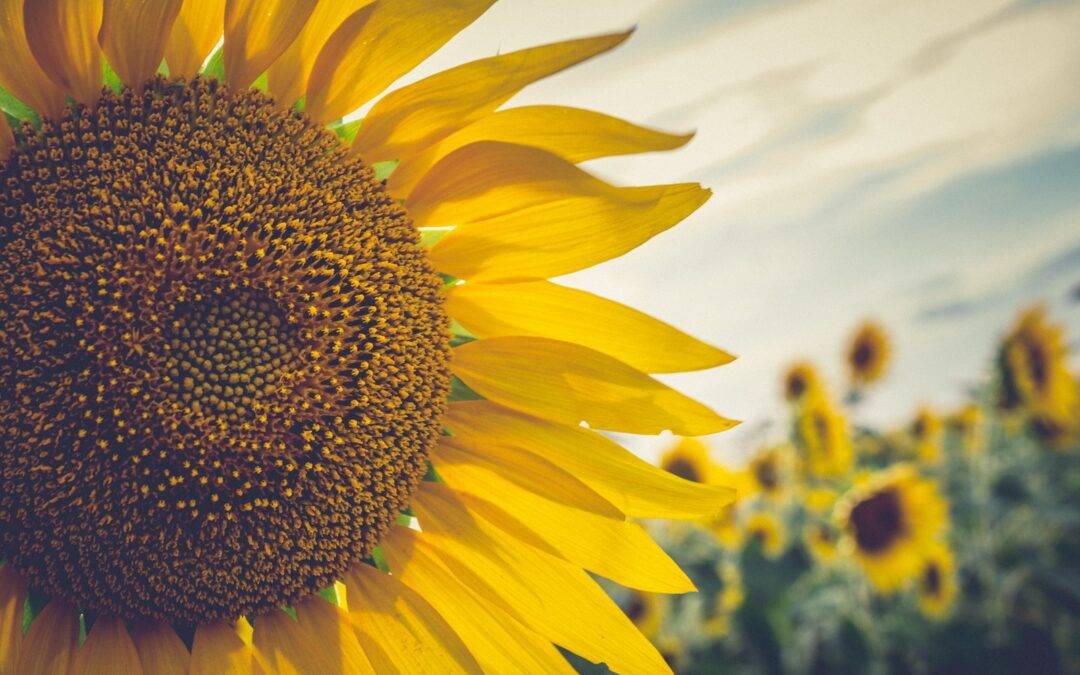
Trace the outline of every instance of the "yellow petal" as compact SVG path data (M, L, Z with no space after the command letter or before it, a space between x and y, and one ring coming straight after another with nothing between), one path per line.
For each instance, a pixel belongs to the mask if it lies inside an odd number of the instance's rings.
M592 428L641 434L657 434L668 429L677 435L696 436L720 432L732 427L736 423L721 417L705 406L617 360L590 349L569 343L542 338L522 337L501 337L467 343L454 349L453 372L477 393L497 403L529 414L565 424L588 423Z
M431 550L446 567L484 600L503 610L544 637L591 661L604 662L615 672L669 672L662 658L593 579L578 567L506 536L480 516L470 512L443 484L424 483L413 505L424 531L420 535L433 543Z
M475 463L469 452L458 450L452 442L440 444L434 463L445 484L458 495L464 505L510 535L625 586L658 593L683 593L695 590L689 579L640 526L618 518L595 514L545 497L504 478L500 473L486 470Z
M110 64L122 81L132 87L140 86L155 74L163 58L166 44L184 0L104 0L104 12L98 41Z
M491 478L501 483L510 483L515 490L523 489L572 508L607 518L624 520L625 514L573 475L543 458L506 446L493 444L482 447L461 445L456 438L442 438L434 454L437 463L462 475L463 480L454 484L455 489L469 492L481 497L498 492L484 489L483 484Z
M318 56L308 84L306 112L316 121L329 122L352 112L373 98L440 48L451 38L471 23L492 5L495 0L444 0L434 3L429 0L381 0L369 11L352 16L334 33Z
M482 338L518 335L545 337L583 345L614 357L644 372L664 373L705 369L729 363L734 357L641 312L587 292L564 287L545 281L509 284L466 283L452 288L447 297L447 312L475 336Z
M296 619L281 611L259 616L255 622L254 645L267 660L273 673L321 674L373 673L372 666L360 645L348 616L344 611L320 598L312 598L298 605Z
M26 38L24 23L24 0L0 0L0 34L3 38L0 42L0 85L20 100L41 114L55 118L64 110L65 94L47 77L32 54Z
M448 570L431 552L429 542L419 540L420 534L406 528L397 527L383 541L383 550L390 565L399 579L428 601L455 630L485 672L540 673L571 673L575 672L551 643L503 612L480 599Z
M540 456L583 480L629 516L644 518L670 518L693 519L716 516L733 498L733 490L684 480L645 461L603 435L576 425L567 426L528 416L487 401L460 401L450 406L445 422L457 444L473 448L483 448L493 445Z
M219 621L208 624L200 624L196 630L192 647L190 665L190 675L249 675L253 670L257 661L254 647L242 636L250 630L250 625L243 618L237 624L226 621Z
M180 13L172 28L164 54L171 76L191 79L197 74L223 33L226 0L184 0Z
M365 118L361 131L352 147L370 162L402 158L419 151L451 133L492 112L528 84L544 78L613 48L625 40L631 33L625 32L556 43L522 50L474 61L434 75L390 93L379 101Z
M317 0L227 0L225 11L223 52L226 81L236 89L246 89L287 49L300 33L315 8Z
M115 617L99 616L93 625L84 644L79 648L74 660L72 673L122 673L126 675L141 675L144 671L136 648L126 629L123 621Z
M429 603L395 578L370 566L362 564L354 567L345 581L352 594L350 615L362 638L376 672L402 672L479 673L480 668L458 636Z
M0 111L0 162L5 161L14 145L15 141L12 130L8 123L5 115Z
M158 623L148 623L132 626L131 635L144 672L155 675L187 675L190 664L190 652L170 625Z
M25 604L27 592L24 584L19 576L10 565L3 565L0 569L0 674L10 675L14 666L18 661L21 643L23 638L22 631Z
M342 660L343 672L349 675L375 672L368 657L356 636L355 629L344 608L331 605L320 598L315 597L299 603L296 607L299 623L307 628L316 639L324 641L328 635L342 645ZM344 595L345 590L343 586L340 592Z
M395 196L405 199L416 184L433 165L452 151L478 141L500 141L541 148L574 163L601 157L675 149L692 139L692 134L677 136L638 126L611 116L587 110L560 106L537 105L508 109L485 116L445 138L417 155L402 162L388 179L388 187Z
M97 39L103 13L103 0L30 0L24 4L24 22L30 49L41 68L56 85L77 101L90 105L98 99L102 86L101 54Z
M19 665L15 672L22 673L32 673L36 675L66 675L74 658L78 643L79 629L79 616L77 611L65 602L58 600L54 600L48 604L32 623L22 643Z
M455 441L464 446L481 447L494 444L541 456L585 481L628 515L645 518L695 518L716 516L732 500L734 493L729 488L704 485L685 480L644 461L607 437L576 425L567 426L525 415L488 401L462 401L451 404L445 421Z
M280 104L286 107L291 106L304 96L310 74L319 53L335 30L339 28L345 19L374 0L324 0L318 3L303 29L294 41L268 69L268 90Z

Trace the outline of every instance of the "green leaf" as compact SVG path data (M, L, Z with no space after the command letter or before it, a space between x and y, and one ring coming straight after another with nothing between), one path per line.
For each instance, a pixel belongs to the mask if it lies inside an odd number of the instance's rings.
M224 80L224 58L222 48L219 46L211 55L202 73L206 77L220 80Z
M451 377L451 391L448 399L450 402L483 400L483 397L478 394L466 385L465 383L455 376Z
M390 176L399 163L398 160L386 160L388 161L375 162L372 166L377 180L384 181Z
M10 117L19 122L31 122L36 128L41 126L41 122L40 117L36 112L13 95L0 87L0 109Z
M340 597L337 589L336 584L323 589L318 593L320 597L337 606L341 606Z
M377 568L382 571L388 573L390 570L389 566L381 547L375 547L372 552L372 558Z

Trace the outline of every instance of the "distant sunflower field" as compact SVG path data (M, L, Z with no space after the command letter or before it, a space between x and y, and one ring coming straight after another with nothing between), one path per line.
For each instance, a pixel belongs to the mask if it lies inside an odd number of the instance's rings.
M660 466L688 480L737 487L738 499L707 522L655 524L657 538L693 580L700 593L672 597L609 588L628 616L652 640L677 673L772 672L1039 672L1080 672L1080 463L1080 410L1077 381L1068 368L1066 337L1041 307L1024 311L992 357L991 375L954 411L920 407L906 426L881 431L850 422L865 393L887 378L893 347L884 328L870 321L857 329L846 351L847 382L838 396L810 362L794 363L783 376L781 390L790 412L788 441L762 448L744 465L730 466L715 461L702 441L684 438L664 453Z

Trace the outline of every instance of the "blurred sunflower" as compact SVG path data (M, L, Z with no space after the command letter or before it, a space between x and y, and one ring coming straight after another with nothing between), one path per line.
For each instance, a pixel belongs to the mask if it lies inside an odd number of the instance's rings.
M666 597L661 595L632 590L623 606L623 610L627 616L644 636L651 641L655 641L662 625L666 604Z
M820 380L816 370L812 365L806 362L798 362L789 367L782 379L784 397L788 402L797 403L805 396L820 388Z
M730 560L726 560L717 565L717 575L723 586L722 590L716 595L715 602L717 611L730 614L736 610L742 605L745 598L745 591L739 565Z
M983 413L980 407L972 402L964 406L949 417L946 424L949 430L958 436L961 446L968 455L979 453L984 447L985 441L983 433Z
M942 438L943 424L941 418L931 409L927 407L921 407L917 412L915 417L910 426L909 431L916 455L920 462L930 465L935 464L940 461L942 452Z
M572 671L554 645L617 670L663 671L665 662L587 572L651 593L689 592L693 584L630 517L701 519L719 514L730 492L660 472L597 432L710 434L733 424L648 375L716 367L732 357L625 306L545 281L623 254L687 217L710 196L696 184L615 188L575 166L588 158L677 148L690 138L653 131L594 112L555 106L498 109L523 87L620 45L627 33L573 40L481 58L380 97L361 122L343 122L484 12L493 0L32 0L1 0L0 77L6 111L25 122L13 133L0 115L0 421L6 438L0 457L0 658L20 672L250 672Z
M1064 445L1072 439L1080 428L1080 397L1077 390L1077 385L1068 369L1068 351L1062 328L1049 322L1043 307L1034 307L1022 313L1015 327L1003 342L997 358L1000 384L998 402L1000 409L1011 412L1021 412L1027 414L1033 434L1053 445Z
M802 497L804 505L809 512L818 515L826 514L833 506L839 496L836 491L830 488L821 487L807 488Z
M771 512L759 511L750 515L747 519L744 527L748 540L758 541L764 554L771 558L777 557L784 552L787 541L787 537L785 527L778 517Z
M920 608L927 617L939 619L944 617L952 606L957 594L955 566L952 552L945 544L938 543L926 551L916 587Z
M796 421L796 438L806 470L812 475L821 478L846 476L853 466L854 455L846 419L840 410L831 402L826 394L820 390L806 397L799 410Z
M837 552L838 534L828 523L812 523L805 526L803 534L803 542L814 560L820 564L829 564L835 560Z
M752 481L755 491L773 499L778 499L786 495L788 458L786 447L782 446L776 446L758 452L748 463L747 472Z
M698 483L711 483L715 477L718 468L709 457L709 453L706 444L695 438L683 438L675 445L667 450L660 458L660 468L682 479Z
M947 508L934 483L919 476L912 465L900 464L865 477L838 503L835 519L842 536L840 547L842 553L853 556L875 587L881 592L890 593L919 575L925 554L937 543L947 524Z
M888 335L880 325L872 321L866 321L857 330L852 338L847 351L847 364L852 384L858 388L874 383L882 377L886 371L891 357L891 348Z

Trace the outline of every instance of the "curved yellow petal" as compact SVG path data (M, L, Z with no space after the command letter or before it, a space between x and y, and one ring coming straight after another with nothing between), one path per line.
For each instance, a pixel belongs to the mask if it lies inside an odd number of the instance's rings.
M165 50L164 55L171 76L184 78L189 80L198 74L203 64L223 34L226 0L184 0L180 13L173 25Z
M735 495L730 489L687 481L646 462L615 442L596 432L576 425L568 426L529 416L487 401L460 401L450 405L445 422L457 444L472 448L483 448L493 445L530 453L544 458L584 481L631 517L693 519L717 516Z
M542 673L564 673L569 675L575 672L552 644L505 613L480 599L442 564L413 530L397 527L383 540L382 548L391 567L402 582L428 601L455 630L485 672Z
M297 619L282 611L260 616L255 620L254 643L274 673L317 674L331 675L375 672L354 632L354 628L346 612L316 596L296 606Z
M346 578L347 588L352 592L350 616L366 646L373 665L378 673L401 672L480 673L479 666L455 632L432 607L429 603L395 578L368 565L361 564L354 567Z
M500 284L466 283L452 288L447 297L447 312L478 338L520 335L550 338L583 345L614 357L644 372L665 373L706 369L732 362L732 355L696 339L669 325L631 308L584 291L564 287L545 281Z
M66 93L79 102L90 105L98 99L102 86L102 73L101 54L97 39L103 13L103 0L30 0L24 4L24 20L26 35L30 49L44 73Z
M301 32L288 48L281 54L267 70L268 91L285 107L291 106L305 95L307 84L317 56L332 34L340 27L347 17L373 2L373 0L324 0L318 3Z
M4 36L0 43L0 85L24 103L45 116L56 117L64 110L65 94L51 81L38 64L31 51L26 36L24 18L24 0L0 0L0 35Z
M190 660L190 675L248 675L255 669L257 661L255 647L244 637L252 630L246 620L242 619L235 624L227 621L219 621L207 624L200 624L195 631Z
M0 162L5 161L14 145L15 141L12 130L4 114L0 111Z
M148 623L132 626L131 635L144 673L156 675L188 675L190 664L190 652L170 625L159 623Z
M20 577L10 565L2 565L0 569L0 674L11 675L14 665L18 663L21 644L23 638L22 631L27 590Z
M483 141L463 147L445 157L426 175L407 200L408 211L418 226L456 225L484 220L573 197L591 197L607 198L613 201L649 204L657 197L646 190L631 188L617 188L589 174L562 158L541 149L510 143Z
M549 498L506 479L499 473L475 464L471 453L460 450L451 443L442 443L434 459L435 468L446 484L472 512L479 514L509 535L623 585L641 590L664 593L683 593L695 590L694 586L682 571L660 548L639 525L576 508Z
M403 158L419 151L451 133L492 112L527 85L616 47L629 37L630 31L555 43L503 54L471 62L434 75L390 93L379 101L365 118L353 148L370 162Z
M99 37L99 43L111 66L123 82L132 87L140 86L155 74L163 58L165 47L184 0L104 0L104 11Z
M395 196L405 199L416 184L433 165L452 151L478 141L499 141L541 148L574 163L601 157L675 149L687 143L694 134L674 135L635 125L629 122L594 111L554 105L536 105L503 110L483 117L446 137L422 152L402 162L388 180L388 187Z
M32 673L36 675L67 675L74 659L79 637L79 615L75 609L63 601L55 600L47 605L31 624L22 644L17 673Z
M477 393L495 402L522 412L565 424L587 423L593 428L639 434L657 434L668 429L677 435L696 436L720 432L737 424L718 415L707 407L615 359L585 347L555 340L529 337L501 337L467 343L454 349L452 371Z
M224 17L224 38L223 53L226 82L236 89L247 89L283 53L298 36L315 8L317 0L227 0Z
M99 616L93 625L84 644L77 650L71 673L122 673L126 675L140 675L144 672L139 655L132 640L127 631L123 621L115 617Z
M423 531L419 537L432 542L431 552L456 576L483 599L506 612L551 641L591 661L605 663L615 672L670 672L660 655L591 577L578 567L505 535L482 517L472 513L443 485L425 482L413 503Z
M369 11L353 15L330 37L316 61L308 83L306 113L316 121L330 122L355 110L373 98L440 48L451 38L481 15L493 4L494 0L379 0Z
M509 446L493 444L482 447L462 445L455 437L442 438L433 455L438 466L444 466L462 476L462 481L453 483L454 488L482 497L493 494L482 486L490 479L503 483L510 483L515 490L523 489L574 509L611 519L624 520L625 514L578 478L545 459Z

